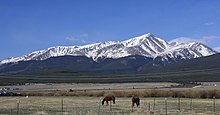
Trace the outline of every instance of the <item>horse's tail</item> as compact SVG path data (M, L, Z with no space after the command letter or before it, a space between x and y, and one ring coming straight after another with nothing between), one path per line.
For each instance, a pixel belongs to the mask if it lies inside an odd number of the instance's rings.
M112 101L113 99L113 104L115 104L115 97L113 97L113 98Z
M137 101L137 106L140 106L140 98L138 98Z
M105 99L102 100L102 105L104 105L104 103Z

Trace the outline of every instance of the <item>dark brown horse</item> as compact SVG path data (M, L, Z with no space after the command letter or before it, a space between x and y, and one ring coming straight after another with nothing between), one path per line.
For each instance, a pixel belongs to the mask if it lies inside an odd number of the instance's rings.
M113 101L113 104L115 104L115 96L111 95L108 95L107 97L106 95L102 102L102 104L103 106L105 101L106 101L106 105L108 105L108 101Z
M132 96L132 109L136 103L137 107L141 106L140 105L140 98L137 96Z

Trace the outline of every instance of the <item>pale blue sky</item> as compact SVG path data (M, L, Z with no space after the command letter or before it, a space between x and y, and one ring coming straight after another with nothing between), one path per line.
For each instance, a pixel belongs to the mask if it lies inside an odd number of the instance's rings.
M53 46L59 46L82 45L90 43L113 40L116 41L121 41L140 35L148 33L152 33L156 36L162 38L167 41L170 41L177 38L200 41L213 48L220 47L220 0L0 0L0 60L10 57L22 56L33 51L44 49Z

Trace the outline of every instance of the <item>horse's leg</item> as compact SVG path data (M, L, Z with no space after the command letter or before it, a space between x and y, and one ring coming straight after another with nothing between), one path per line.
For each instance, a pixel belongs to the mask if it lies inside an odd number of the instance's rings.
M102 103L103 106L105 101L105 100L103 98Z
M140 102L138 100L137 105L139 108L140 106Z
M108 101L106 101L106 105L108 105Z

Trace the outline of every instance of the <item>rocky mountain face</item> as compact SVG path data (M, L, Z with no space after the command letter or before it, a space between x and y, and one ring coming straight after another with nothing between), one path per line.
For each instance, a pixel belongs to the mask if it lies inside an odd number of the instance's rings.
M167 61L165 62L173 61L175 62L179 60L186 59L190 59L207 56L212 55L217 53L217 52L205 45L201 43L194 42L180 43L176 42L168 43L168 42L149 33L144 35L129 39L125 41L119 42L112 41L96 43L82 46L59 46L51 47L47 49L36 51L21 57L9 58L5 60L0 61L0 65L1 64L13 63L21 61L38 60L44 60L52 57L67 56L84 56L88 58L90 58L96 62L109 58L116 59L129 56L136 55L144 56L150 58L156 59L160 59L162 61Z

